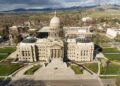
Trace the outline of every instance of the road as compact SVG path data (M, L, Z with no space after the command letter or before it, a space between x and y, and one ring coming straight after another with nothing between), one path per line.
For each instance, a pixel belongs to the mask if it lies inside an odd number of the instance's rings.
M115 79L102 79L102 81L104 84L104 86L115 86Z

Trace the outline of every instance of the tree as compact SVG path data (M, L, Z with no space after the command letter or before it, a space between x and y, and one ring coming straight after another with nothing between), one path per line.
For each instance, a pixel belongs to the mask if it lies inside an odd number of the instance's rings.
M23 40L22 36L19 34L20 35L15 35L14 38L14 42L16 45Z
M9 25L5 25L5 29L4 27L2 34L3 35L5 39L8 39L9 35Z

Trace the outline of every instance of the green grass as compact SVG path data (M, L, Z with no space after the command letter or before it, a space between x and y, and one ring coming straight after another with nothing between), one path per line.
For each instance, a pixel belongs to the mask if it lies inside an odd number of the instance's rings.
M120 39L113 39L117 42L120 42Z
M9 64L5 63L0 63L0 76L6 76L11 74L17 70L18 69L22 67L23 66L19 64L15 64L7 63Z
M5 48L0 48L0 60L2 60L8 57L8 55L15 51L17 49L15 48L7 47Z
M120 51L118 49L114 48L103 48L103 53L120 53Z
M31 75L35 73L34 72L38 70L41 66L42 65L36 65L34 66L28 70L23 74L27 75Z
M16 49L17 48L7 47L5 48L0 48L0 53L8 53L9 54L15 51Z
M111 47L111 45L107 43L100 43L100 46L103 47Z
M104 54L106 58L110 59L108 60L116 61L120 61L120 54Z
M120 65L117 65L110 63L108 66L103 68L101 65L101 74L104 74L102 75L107 74L120 74Z
M98 64L96 63L90 63L88 64L84 64L84 66L85 66L92 71L96 73L98 72Z
M4 55L0 55L0 60L2 60L8 57L8 54Z
M71 65L71 69L73 70L75 74L83 74L79 67L80 66L75 65Z
M111 79L115 78L116 80L117 76L100 76L101 79Z

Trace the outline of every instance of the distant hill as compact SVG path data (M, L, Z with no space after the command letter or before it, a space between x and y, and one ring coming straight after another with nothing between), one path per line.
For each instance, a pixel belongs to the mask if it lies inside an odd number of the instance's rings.
M52 11L56 10L60 11L69 10L79 10L93 8L97 6L88 6L84 7L78 6L79 7L75 7L65 8L59 8L55 9L51 8L37 9L27 9L21 8L12 10L4 11L2 12L29 12L42 11Z
M12 10L4 11L2 12L44 12L42 11L47 12L56 10L61 11L72 10L70 11L75 10L80 10L89 9L102 10L112 9L113 10L120 10L120 5L98 5L100 6L94 5L96 6L89 6L81 7L81 6L66 8L59 8L55 9L51 8L37 9L27 9L21 8Z
M116 10L120 10L120 5L99 5L101 6L97 6L96 9L101 9L105 10L109 9Z

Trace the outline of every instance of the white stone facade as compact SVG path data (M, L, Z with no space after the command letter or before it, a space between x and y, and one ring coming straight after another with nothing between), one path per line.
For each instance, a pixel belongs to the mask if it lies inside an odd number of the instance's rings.
M113 39L114 38L119 34L120 34L120 29L118 29L108 28L106 34L109 38Z
M64 27L64 29L61 25L60 19L55 15L51 20L50 22L50 26L48 26L44 27L37 32L41 33L46 32L48 33L48 37L46 38L39 38L29 37L24 40L20 43L18 44L17 49L17 57L19 61L33 62L40 61L50 61L50 60L58 58L62 60L65 58L68 58L69 60L80 61L92 61L93 59L94 46L93 42L82 41L78 41L78 39L79 36L83 38L82 39L85 37L86 39L86 34L92 35L92 33L90 33L89 28L85 27ZM74 38L72 39L65 37L69 34L70 35L75 34L77 37ZM80 35L82 34L82 36Z
M76 39L68 39L67 52L67 56L70 60L79 61L84 61L82 62L87 61L93 61L93 56L94 46L93 42L84 43L78 42L77 43Z
M90 29L87 25L87 27L63 27L63 31L65 35L65 37L72 37L70 36L75 37L83 36L88 37L92 37L92 32L91 34Z

